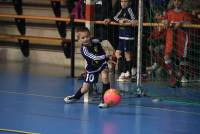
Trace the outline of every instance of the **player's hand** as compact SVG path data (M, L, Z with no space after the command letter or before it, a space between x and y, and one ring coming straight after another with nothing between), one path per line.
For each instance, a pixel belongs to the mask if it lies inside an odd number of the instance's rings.
M165 29L169 27L170 25L168 20L162 20L162 23Z
M119 20L120 25L121 24L124 24L130 21L127 19L123 19L125 18Z
M131 26L135 26L139 23L138 22L137 20L132 20L130 21L131 25Z
M107 55L106 58L108 63L111 64L117 64L116 61L113 60L113 56L111 55Z
M107 25L111 22L111 19L104 19L104 24Z
M121 18L119 21L119 24L123 24L124 22L123 18L122 20Z

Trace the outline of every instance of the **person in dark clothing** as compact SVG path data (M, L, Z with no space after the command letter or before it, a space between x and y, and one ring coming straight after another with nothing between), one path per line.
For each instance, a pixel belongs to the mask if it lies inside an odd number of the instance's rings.
M105 21L105 18L107 22L110 22L112 18L112 1L110 0L98 0L95 2L94 11L95 9L94 14L94 20L96 21L100 20L101 21ZM103 25L95 25L94 28L95 32L94 30L94 37L99 38L103 40L108 40L113 46L114 44L112 42L112 30L111 26Z
M113 37L112 33L113 35L112 29L113 31L113 26L106 25L109 24L111 22L113 14L112 11L112 0L96 0L94 4L94 16L93 20L96 21L104 21L104 25L95 24L94 27L94 38L98 38L102 40L108 40L115 49L115 44L112 42L114 41ZM85 14L86 8L86 0L79 0L77 7L80 7L81 5L81 10L77 10L76 14L77 12L79 15L81 11L81 15L78 16L83 16L80 18L85 18L86 12Z
M73 9L76 5L78 0L65 0L65 4L69 12L71 13Z
M105 52L102 47L101 44L100 40L96 38L91 38L90 35L88 28L84 27L78 30L78 41L82 44L81 47L81 53L85 60L86 60L87 64L85 70L86 68L86 76L84 82L82 86L75 94L71 96L68 96L63 100L67 103L71 103L75 101L80 99L83 95L85 93L90 89L90 85L94 83L97 83L98 81L99 74L101 74L102 78L103 87L102 88L101 101L99 105L98 104L99 108L107 108L108 106L103 100L104 92L105 94L106 90L110 89L109 75L109 71L107 61L111 59L111 57L109 56L107 57Z
M118 71L120 75L118 80L121 81L123 81L131 77L132 61L132 53L134 46L134 28L129 26L119 26L119 44L116 51L116 56L118 60ZM120 24L131 24L132 26L136 24L137 22L135 19L135 17L132 8L129 6L130 2L129 0L121 0L121 7L122 7L119 12L115 15L114 20Z
M175 87L180 86L180 82L185 73L185 69L186 69L188 64L187 57L188 57L187 52L190 46L189 32L182 30L180 27L185 24L189 24L192 22L192 18L190 14L182 9L182 4L183 0L173 0L173 8L167 11L164 17L163 24L166 30L165 43L164 57L165 67L167 71L170 76L170 85L171 87ZM175 64L178 63L177 65L178 65L177 69L174 69L173 65Z

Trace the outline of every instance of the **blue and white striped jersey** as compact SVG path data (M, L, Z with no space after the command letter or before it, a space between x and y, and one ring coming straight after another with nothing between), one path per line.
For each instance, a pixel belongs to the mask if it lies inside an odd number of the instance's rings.
M135 18L132 8L128 7L123 9L122 9L114 16L114 20L118 22L119 22L120 19L122 19L135 20ZM134 31L133 27L121 26L119 28L119 39L129 40L133 40L134 38Z
M89 73L93 73L101 71L102 67L105 67L103 66L107 65L106 58L106 54L103 48L102 47L100 42L95 42L95 43L91 41L92 42L90 46L83 44L81 46L81 53L84 58L85 59L87 63L86 67L86 71Z

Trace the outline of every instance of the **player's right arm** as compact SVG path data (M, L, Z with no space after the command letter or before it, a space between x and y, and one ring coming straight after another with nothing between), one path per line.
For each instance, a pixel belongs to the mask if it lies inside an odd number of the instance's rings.
M86 46L82 46L81 49L81 53L83 57L87 60L91 60L98 61L105 60L106 59L106 55L104 54L96 56L97 55L95 55L91 52L90 52Z

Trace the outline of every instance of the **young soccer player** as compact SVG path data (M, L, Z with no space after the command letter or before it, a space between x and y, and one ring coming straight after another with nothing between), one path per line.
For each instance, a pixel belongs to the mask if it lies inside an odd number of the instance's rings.
M132 61L133 63L132 54L135 43L134 45L134 32L135 32L133 27L128 27L120 26L119 29L119 43L117 48L116 53L115 52L118 61L118 65L119 81L123 81L131 77ZM120 24L131 24L132 26L136 25L137 21L135 18L132 8L130 6L130 0L120 0L121 8L119 12L114 16L114 20Z
M179 83L183 76L184 76L185 70L187 66L187 50L189 46L190 41L189 40L189 33L185 30L180 27L184 24L190 24L192 20L191 15L182 9L183 0L173 0L173 8L167 11L164 17L163 23L166 29L165 48L164 53L165 67L170 76L170 85L171 87L175 87L179 86ZM178 69L174 71L173 64L178 63ZM173 56L176 57L176 61L173 62L172 58ZM172 53L174 53L173 51L175 50L175 54ZM174 44L175 42L175 46Z
M99 108L106 108L109 106L103 102L103 96L106 90L109 89L110 89L109 74L108 65L106 61L110 59L109 55L107 58L105 52L102 47L101 44L100 40L91 38L88 28L84 27L79 29L78 28L77 35L78 41L80 42L81 46L81 53L85 60L86 60L87 64L85 70L86 68L86 76L84 82L82 86L75 94L71 96L67 96L64 100L66 103L70 103L80 99L84 94L84 93L88 92L89 88L92 83L97 83L98 81L99 74L101 74L102 81L103 85L102 88L101 101L99 105L98 104Z

